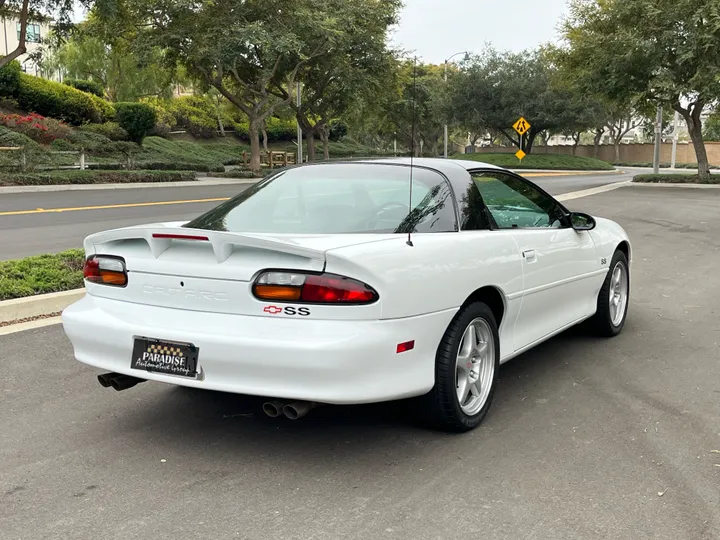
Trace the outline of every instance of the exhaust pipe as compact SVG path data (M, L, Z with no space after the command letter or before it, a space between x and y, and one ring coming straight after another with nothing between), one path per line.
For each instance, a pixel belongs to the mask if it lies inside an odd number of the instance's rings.
M302 401L298 401L287 404L283 407L282 411L284 415L288 418L292 420L296 420L303 417L309 413L311 409L316 408L316 403L312 402Z
M101 385L105 388L107 388L111 386L111 379L119 374L113 373L104 373L106 374L102 374L98 375L98 380Z
M115 376L110 379L110 383L113 388L117 391L125 390L131 388L140 383L145 382L145 379L141 379L125 375L119 374L115 374Z
M268 417L275 418L279 417L283 412L283 406L285 402L278 400L273 401L265 402L262 406L263 411Z

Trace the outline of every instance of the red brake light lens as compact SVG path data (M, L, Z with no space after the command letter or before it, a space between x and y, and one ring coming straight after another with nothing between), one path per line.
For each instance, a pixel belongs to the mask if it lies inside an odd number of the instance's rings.
M84 278L87 282L124 287L127 283L127 274L124 261L120 258L97 256L91 256L85 262L83 270Z
M258 299L273 301L290 301L317 304L332 304L357 305L374 303L378 298L377 292L369 286L359 281L342 276L331 274L305 274L297 272L282 272L272 271L261 274L253 285L253 293Z
M301 293L300 300L305 302L318 303L344 303L363 304L373 302L377 297L377 293L365 284L351 279L338 276L326 275L309 275L306 280Z

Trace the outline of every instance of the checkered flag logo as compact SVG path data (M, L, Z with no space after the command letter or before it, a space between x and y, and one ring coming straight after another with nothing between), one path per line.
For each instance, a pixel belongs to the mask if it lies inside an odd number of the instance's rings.
M155 354L170 355L179 357L183 357L183 353L180 348L152 344L147 347L147 352Z

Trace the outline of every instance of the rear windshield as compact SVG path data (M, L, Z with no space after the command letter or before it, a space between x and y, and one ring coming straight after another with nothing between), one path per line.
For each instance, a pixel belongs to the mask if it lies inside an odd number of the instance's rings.
M413 171L412 200L410 200L410 169L407 165L363 164L320 164L289 169L248 189L237 196L189 222L185 227L230 232L317 234L362 233L452 232L457 230L457 223L450 189L445 178L436 172L415 167Z

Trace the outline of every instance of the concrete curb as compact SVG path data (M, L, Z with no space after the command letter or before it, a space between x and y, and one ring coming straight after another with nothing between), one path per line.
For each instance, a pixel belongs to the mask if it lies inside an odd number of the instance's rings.
M704 184L682 183L657 183L635 182L631 182L627 185L633 186L644 187L677 188L705 189L720 189L720 184Z
M74 184L58 185L36 186L0 186L0 194L49 192L70 191L103 190L126 189L139 189L173 187L195 187L225 185L243 185L256 183L261 179L235 179L208 177L201 180L173 182L153 182L110 184Z
M22 298L0 301L0 323L35 317L50 314L61 311L71 304L80 299L85 295L85 288L74 290L45 294Z

